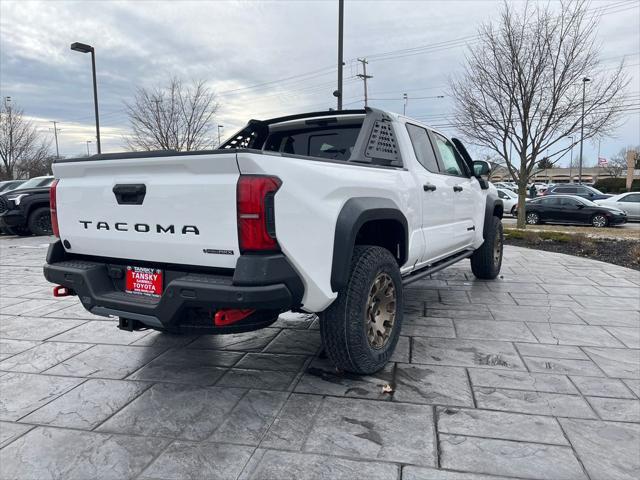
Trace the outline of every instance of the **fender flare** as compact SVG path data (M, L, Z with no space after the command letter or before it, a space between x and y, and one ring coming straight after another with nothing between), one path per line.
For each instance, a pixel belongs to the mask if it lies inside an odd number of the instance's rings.
M50 207L48 199L41 198L37 199L34 199L30 201L23 206L23 210L25 221L27 221L32 212L37 209L43 207Z
M483 228L483 238L487 239L486 238L486 234L491 224L491 220L497 207L499 207L499 213L498 218L502 219L504 211L504 207L503 202L498 196L496 192L489 190L487 194L485 206L485 212Z
M408 248L408 221L397 205L390 199L371 197L350 198L343 206L338 216L335 229L334 243L331 276L331 286L333 291L337 292L347 284L350 270L351 260L357 235L361 227L367 222L373 220L396 220L402 225L404 231L405 247L401 253L400 264L402 265L406 260Z

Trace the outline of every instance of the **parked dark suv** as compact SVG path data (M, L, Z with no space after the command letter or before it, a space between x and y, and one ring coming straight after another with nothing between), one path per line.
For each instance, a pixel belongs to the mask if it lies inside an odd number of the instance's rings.
M605 194L592 187L578 184L579 185L556 185L546 190L543 194L544 196L561 194L566 195L575 195L592 201L604 199L611 197L613 195Z
M33 178L23 183L13 190L0 194L0 225L2 229L20 236L34 235L50 235L52 231L49 206L49 188L54 179L53 175Z

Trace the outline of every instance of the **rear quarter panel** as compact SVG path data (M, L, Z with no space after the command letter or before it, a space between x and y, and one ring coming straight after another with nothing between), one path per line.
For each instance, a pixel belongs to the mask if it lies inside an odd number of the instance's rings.
M358 197L376 197L389 199L395 203L407 219L409 227L409 251L407 265L413 264L421 252L422 242L419 220L421 212L414 179L408 170L382 168L283 156L248 153L238 153L238 164L242 174L262 174L278 176L283 182L275 197L276 233L280 246L301 276L305 285L305 294L302 301L304 309L311 312L323 311L337 295L332 291L330 283L335 230L338 214L348 199Z

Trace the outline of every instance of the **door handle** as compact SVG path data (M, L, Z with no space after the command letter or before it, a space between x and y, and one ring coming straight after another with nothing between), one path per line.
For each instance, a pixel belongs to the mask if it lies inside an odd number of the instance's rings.
M146 192L146 184L116 184L112 190L116 198L118 204L123 205L142 205Z
M459 192L463 191L463 187L462 187L458 185L457 185L453 187L454 192Z
M423 185L423 189L425 192L428 191L434 191L438 188L434 185L429 183Z

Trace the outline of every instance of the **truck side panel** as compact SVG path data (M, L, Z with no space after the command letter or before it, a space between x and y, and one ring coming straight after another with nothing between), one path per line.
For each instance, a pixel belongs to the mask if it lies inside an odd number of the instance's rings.
M367 166L319 161L283 156L238 152L238 164L242 174L264 174L278 176L283 182L275 197L275 215L277 239L282 249L303 279L305 286L305 294L302 301L304 310L315 312L324 310L336 296L331 287L331 275L335 229L338 216L343 206L349 198L366 197L386 198L392 201L407 218L410 250L404 266L412 266L422 252L422 234L420 230L420 203L416 195L422 191L416 187L414 178L407 170L397 169L375 168Z

